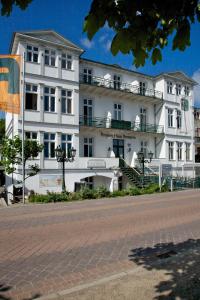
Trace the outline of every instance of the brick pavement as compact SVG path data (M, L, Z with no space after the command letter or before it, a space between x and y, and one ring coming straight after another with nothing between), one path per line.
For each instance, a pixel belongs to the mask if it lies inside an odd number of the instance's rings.
M178 243L191 238L196 239L200 238L200 190L190 191L181 192L110 199L94 200L80 202L42 205L30 205L6 208L0 209L0 298L21 299L30 299L68 288L125 270L133 268L134 264L129 257L133 248L153 246L156 244L169 242ZM8 291L1 292L1 286L8 287Z

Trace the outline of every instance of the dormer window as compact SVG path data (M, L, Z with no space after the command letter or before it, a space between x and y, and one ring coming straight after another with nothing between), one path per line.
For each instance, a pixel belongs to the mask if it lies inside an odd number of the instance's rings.
M139 92L141 95L145 95L146 89L146 83L141 81L139 83Z
M181 95L181 84L176 84L176 95Z
M47 50L46 48L45 53L45 65L51 66L55 66L56 55L56 51L54 50Z
M27 45L27 47L26 58L28 62L33 62L38 63L38 57L39 51L38 47L33 46L31 45Z
M168 81L167 84L167 92L168 94L172 94L172 88L173 86L171 81Z
M121 86L121 77L118 75L114 75L113 80L114 78L113 82L114 86L114 89L118 89L119 90Z
M72 55L66 54L67 53L62 53L61 65L62 69L66 69L71 70L72 68Z

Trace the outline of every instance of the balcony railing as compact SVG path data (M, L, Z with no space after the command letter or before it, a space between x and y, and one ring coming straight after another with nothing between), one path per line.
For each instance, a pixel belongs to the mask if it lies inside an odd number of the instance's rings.
M156 98L162 100L163 98L163 93L159 91L153 89L149 89L128 83L123 83L118 81L102 78L104 77L93 76L84 74L80 74L80 83L83 83L89 85L107 88L110 89L122 91L135 94L138 95Z
M89 127L102 128L124 130L128 130L136 132L158 133L163 133L164 127L160 125L151 124L145 123L135 122L120 120L116 120L108 118L101 118L97 117L93 118L86 116L80 116L79 121L80 126L85 126Z

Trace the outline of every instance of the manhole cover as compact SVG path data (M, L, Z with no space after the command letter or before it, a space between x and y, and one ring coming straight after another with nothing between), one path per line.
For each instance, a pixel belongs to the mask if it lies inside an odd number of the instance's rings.
M177 252L173 250L168 250L170 251L166 251L161 253L157 253L156 256L160 259L164 259L168 258L177 254Z

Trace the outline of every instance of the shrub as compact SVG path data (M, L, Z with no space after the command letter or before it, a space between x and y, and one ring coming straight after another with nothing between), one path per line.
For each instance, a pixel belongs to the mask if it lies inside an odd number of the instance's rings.
M141 194L141 190L138 188L134 186L130 186L127 190L128 191L128 195L132 196L139 195Z
M162 185L161 190L161 192L169 192L170 190L167 184L165 183L166 184Z
M113 191L110 195L110 197L115 197L128 195L128 190L119 190L117 191Z
M83 189L82 187L79 193L81 199L95 199L97 195L96 196L96 191L93 189L91 189L87 187L83 187Z
M35 195L30 195L29 200L29 202L36 203L46 203L51 202L48 196L49 195L41 195L33 194Z
M97 186L96 193L96 198L100 198L107 197L111 194L110 193L105 186L99 186L98 188Z
M158 184L152 183L154 184L151 184L148 186L142 189L142 194L150 194L158 192L160 192L160 188Z

